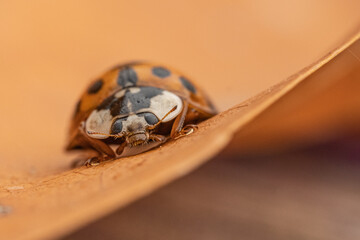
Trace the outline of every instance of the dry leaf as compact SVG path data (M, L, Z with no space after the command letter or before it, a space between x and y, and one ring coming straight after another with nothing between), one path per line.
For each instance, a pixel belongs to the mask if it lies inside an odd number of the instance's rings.
M159 239L231 239L235 236L244 239L351 239L357 239L359 235L359 219L358 212L359 190L358 186L359 176L359 114L360 104L358 94L360 87L360 41L357 41L340 54L304 80L274 104L261 113L244 128L236 132L235 137L224 151L203 167L184 178L131 205L93 223L70 235L66 239L96 239L104 232L108 237L120 236L125 239L140 239L144 238ZM276 154L268 152L281 151Z
M238 132L232 142L230 147L235 150L240 154L247 154L259 152L287 151L338 140L360 136L360 100L359 96L360 84L360 42L356 41L328 63L319 69L303 81L294 89L289 92L286 97L279 100L276 105L270 107L264 111L244 129Z
M88 80L112 64L133 59L150 59L178 67L193 76L209 93L221 109L231 106L282 79L335 46L354 28L359 19L358 8L359 4L352 1L312 2L311 9L304 3L256 3L252 1L206 2L185 1L181 5L163 1L137 3L132 1L64 2L55 5L47 1L25 4L20 1L0 2L0 45L1 49L0 66L3 82L0 92L2 119L0 145L0 239L40 239L59 236L106 214L116 208L122 206L188 172L220 151L231 139L234 133L241 152L264 149L269 140L260 134L275 134L271 129L279 131L279 136L271 144L272 149L281 145L281 139L288 138L290 147L308 141L309 137L296 138L296 134L287 134L288 129L279 129L275 118L293 109L292 100L287 106L288 98L302 99L302 84L292 88L345 48L347 43L310 68L250 100L248 107L236 107L201 125L200 131L193 135L165 145L160 149L134 157L108 163L95 168L67 171L72 157L66 157L63 152L65 125L77 96ZM265 130L261 132L262 118L274 125L267 125ZM311 86L316 85L317 78L311 80ZM322 133L328 129L319 124ZM297 11L305 8L310 11ZM312 132L310 124L307 129Z
M349 51L336 56L360 37L357 35L343 45L329 54L317 63L251 99L226 111L199 125L199 131L187 137L166 144L160 148L143 154L107 163L91 168L81 168L47 176L43 176L28 178L15 178L4 182L1 187L0 197L1 201L1 213L4 217L0 218L1 234L1 239L37 239L55 237L85 224L156 189L174 179L182 176L217 154L229 143L235 132L240 130L248 123L265 111L272 105L280 107L297 92L297 88L302 87L299 83L310 81L314 85L323 78L314 72L329 65L328 60L341 67L342 60ZM355 47L350 50L358 51L358 41Z

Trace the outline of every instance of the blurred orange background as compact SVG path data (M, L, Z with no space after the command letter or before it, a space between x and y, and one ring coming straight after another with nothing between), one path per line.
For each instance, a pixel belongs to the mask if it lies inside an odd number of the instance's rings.
M208 92L221 111L240 102L296 72L325 54L353 33L360 23L360 2L348 0L290 1L227 1L43 1L0 1L0 70L2 78L0 93L2 119L0 126L0 158L3 164L0 170L1 179L19 175L39 175L61 170L68 166L72 158L65 158L63 152L68 124L75 102L90 80L115 64L131 60L146 60L159 62L179 69L193 78Z
M16 234L17 225L33 232L64 233L71 228L58 229L56 225L36 203L50 199L50 205L68 201L65 195L58 202L51 197L61 193L49 188L53 195L43 196L27 185L39 177L60 172L68 168L74 157L64 154L67 129L76 101L88 83L109 68L119 63L136 60L153 61L179 69L203 87L221 111L229 108L281 81L324 56L360 29L360 0L308 0L290 1L286 0L262 1L241 0L205 1L159 1L115 1L111 0L95 1L47 1L43 0L27 1L0 1L0 71L2 79L0 90L1 133L0 144L0 186L22 186L29 201L35 193L40 195L34 202L30 201L21 208L22 198L7 189L2 191L15 202L12 228L7 231ZM130 235L139 232L137 216L145 222L143 226L157 225L159 230L171 230L171 215L176 218L183 213L193 220L194 210L212 225L202 225L211 230L221 229L226 223L221 216L228 214L229 226L238 229L237 221L241 218L240 233L248 227L251 234L262 236L294 236L342 236L358 236L358 168L350 163L357 155L345 161L349 151L341 155L331 151L331 144L315 153L309 152L280 156L253 158L232 152L233 148L239 150L238 146L231 146L213 161L185 179L185 184L171 185L156 196L124 210L118 214L123 220L112 221L114 232L128 230ZM317 112L338 91L345 95L339 81L335 90L319 100L313 107L302 127L313 126L306 128L309 134L299 134L303 129L293 127L299 122L296 115L292 115L293 125L282 126L285 121L277 121L277 129L283 129L283 136L271 128L275 125L266 125L278 111L286 115L295 100L307 99L301 93L318 94L304 83L287 103L264 114L265 124L251 125L235 143L248 141L251 135L253 140L241 146L260 153L276 134L282 137L290 131L295 138L312 139L311 130L318 126L333 126L324 118L315 125L312 116L338 116L353 110L333 112L328 115ZM39 229L31 226L43 226L40 218L34 218L34 225L28 225L26 221L33 218L32 213L39 214L49 225ZM268 137L258 141L259 136L251 131L260 127L268 130ZM328 80L321 70L308 78L317 78L319 86ZM73 210L70 202L60 221L70 221L67 214ZM67 190L71 185L65 178L57 183ZM297 110L307 111L311 101L305 101ZM97 232L111 234L109 229L101 230L101 226L107 226L105 218ZM348 83L356 82L357 73L348 77ZM94 196L84 191L81 199ZM185 221L194 229L199 226L190 221ZM36 186L46 192L46 183ZM143 209L154 209L155 213L147 214ZM85 174L81 184L87 184L88 179ZM182 225L175 222L174 226L182 231ZM165 220L161 219L161 211L165 213ZM332 70L338 66L329 64ZM279 145L285 141L279 137ZM93 188L99 195L104 194ZM356 98L348 97L349 102ZM16 221L17 215L22 222Z

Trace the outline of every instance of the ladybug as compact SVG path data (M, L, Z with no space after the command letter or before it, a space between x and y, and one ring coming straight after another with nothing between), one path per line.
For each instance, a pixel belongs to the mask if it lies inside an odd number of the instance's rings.
M76 106L74 115L71 122L68 142L66 150L70 151L76 149L90 149L95 150L96 156L87 159L85 165L96 165L105 160L115 159L124 156L124 149L128 149L131 155L147 151L166 142L170 139L175 139L193 132L196 128L196 124L213 116L217 113L216 109L204 92L199 87L178 71L161 65L143 62L132 62L114 67L92 82L82 95Z

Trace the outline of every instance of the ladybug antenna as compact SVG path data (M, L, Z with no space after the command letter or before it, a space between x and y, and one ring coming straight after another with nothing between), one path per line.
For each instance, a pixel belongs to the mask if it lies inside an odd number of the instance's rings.
M108 134L99 132L89 131L87 131L87 134L90 135L96 134L98 135L102 135L110 137L113 137L117 139L118 138L123 137L119 135Z
M175 106L166 114L165 115L161 120L154 125L153 126L149 126L148 129L152 130L156 128L161 122L162 124L162 122L169 114L173 112L177 109L177 105Z

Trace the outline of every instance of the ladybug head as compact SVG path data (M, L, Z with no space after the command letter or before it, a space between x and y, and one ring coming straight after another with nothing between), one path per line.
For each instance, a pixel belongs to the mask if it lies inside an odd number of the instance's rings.
M167 114L166 113L160 121L157 116L153 113L149 112L140 112L138 113L116 118L111 120L109 127L110 129L108 134L101 128L108 125L104 124L98 124L104 121L104 116L99 113L95 112L94 117L87 121L85 125L86 127L87 134L94 138L101 139L105 139L109 137L120 138L125 138L125 140L131 147L140 145L145 144L150 140L151 133L168 115L176 110L178 106L174 106ZM101 131L93 131L94 127Z
M152 113L148 112L140 113L130 115L126 117L116 119L112 124L111 131L111 135L117 135L125 138L126 142L131 146L135 146L144 144L148 142L151 130L159 123L159 119Z

